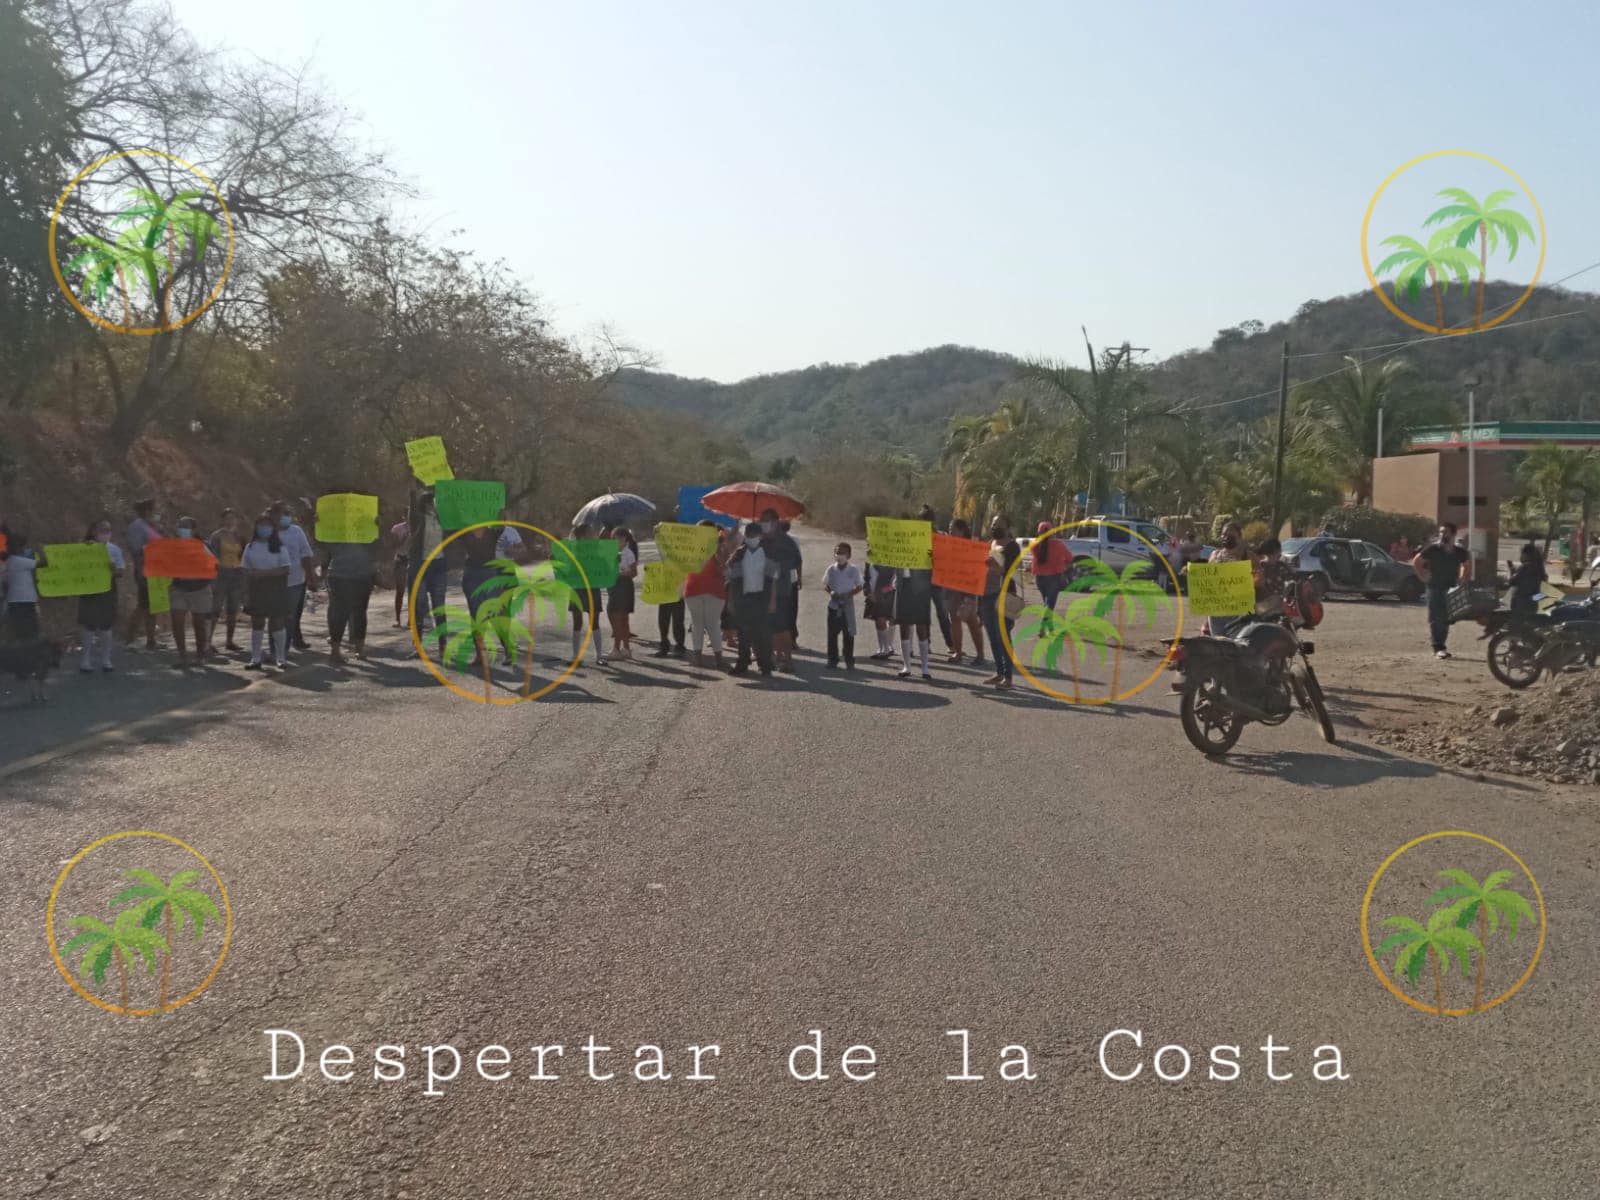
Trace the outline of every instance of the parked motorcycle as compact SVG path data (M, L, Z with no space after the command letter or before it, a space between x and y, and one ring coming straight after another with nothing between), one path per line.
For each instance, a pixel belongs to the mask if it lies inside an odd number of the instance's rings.
M1287 581L1282 614L1254 617L1228 637L1206 636L1184 638L1180 641L1185 678L1180 705L1181 724L1191 744L1208 756L1223 755L1235 745L1247 723L1275 726L1285 722L1297 706L1317 719L1324 740L1331 744L1337 740L1319 681L1309 661L1315 644L1298 636L1298 631L1313 629L1322 619L1322 606L1307 580Z
M1543 612L1530 614L1499 610L1488 615L1485 622L1489 638L1487 656L1490 673L1509 688L1520 689L1533 685L1544 673L1553 676L1580 662L1592 668L1600 661L1600 584L1595 584L1586 600L1560 603Z

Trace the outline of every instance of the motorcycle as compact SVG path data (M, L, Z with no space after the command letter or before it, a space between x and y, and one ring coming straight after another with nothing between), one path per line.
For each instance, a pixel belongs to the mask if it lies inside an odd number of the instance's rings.
M1595 584L1586 600L1560 603L1543 612L1529 614L1497 609L1484 620L1489 641L1486 653L1491 674L1508 688L1521 689L1532 685L1546 672L1552 677L1579 663L1593 668L1600 660L1600 584Z
M1207 756L1224 755L1235 745L1247 723L1277 726L1287 720L1297 706L1318 721L1323 739L1331 745L1337 740L1321 687L1309 659L1315 644L1298 636L1299 631L1313 629L1322 620L1322 606L1309 580L1289 580L1284 589L1282 614L1252 617L1230 637L1202 636L1181 639L1184 680L1179 712L1189 742Z

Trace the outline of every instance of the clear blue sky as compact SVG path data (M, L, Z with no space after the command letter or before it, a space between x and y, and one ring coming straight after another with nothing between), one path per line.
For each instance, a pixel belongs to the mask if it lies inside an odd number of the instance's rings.
M1080 323L1100 342L1132 341L1162 355L1209 342L1217 329L1245 319L1280 320L1305 300L1360 289L1360 218L1374 189L1395 166L1431 149L1469 148L1505 161L1534 189L1549 229L1548 281L1600 258L1600 136L1592 96L1600 7L1586 0L1543 4L1019 3L763 3L476 0L415 8L377 0L281 0L252 8L175 0L178 17L202 39L277 61L307 60L423 194L412 218L489 257L503 257L543 298L562 330L578 335L606 323L676 373L728 380L825 361L854 363L951 341L1011 352L1081 355ZM1600 290L1600 270L1572 284Z

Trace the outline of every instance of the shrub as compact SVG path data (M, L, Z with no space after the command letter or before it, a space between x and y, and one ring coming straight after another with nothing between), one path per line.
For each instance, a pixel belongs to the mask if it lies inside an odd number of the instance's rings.
M1328 510L1318 528L1331 530L1335 535L1368 541L1386 549L1403 535L1414 545L1419 546L1427 541L1434 529L1434 523L1423 516L1378 510L1368 506L1343 506Z

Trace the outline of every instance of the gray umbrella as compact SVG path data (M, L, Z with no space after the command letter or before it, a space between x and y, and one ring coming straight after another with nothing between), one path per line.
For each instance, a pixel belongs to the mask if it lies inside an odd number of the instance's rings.
M652 514L657 510L652 503L638 495L626 493L608 493L588 501L577 513L571 522L575 526L581 524L596 527L620 524L634 517Z

